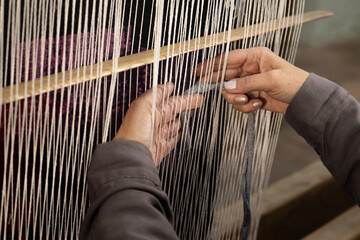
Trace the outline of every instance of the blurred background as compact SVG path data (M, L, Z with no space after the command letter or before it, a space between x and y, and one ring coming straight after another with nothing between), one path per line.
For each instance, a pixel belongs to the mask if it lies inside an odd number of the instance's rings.
M329 79L337 83L346 89L355 97L360 100L360 0L308 0L306 3L305 11L318 10L326 10L334 12L334 16L314 22L303 25L302 33L296 59L295 65L309 72L313 72ZM270 184L316 161L319 161L319 157L313 149L284 121L283 122L270 179Z

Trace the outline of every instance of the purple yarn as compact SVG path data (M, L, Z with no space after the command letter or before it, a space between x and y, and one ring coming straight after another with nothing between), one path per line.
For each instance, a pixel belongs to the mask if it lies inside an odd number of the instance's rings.
M29 43L22 43L20 46L20 52L24 57L22 63L22 67L19 72L21 72L21 81L33 79L33 73L32 69L35 65L36 71L35 79L41 76L53 75L57 69L57 72L66 71L77 67L91 64L90 55L91 52L98 54L93 57L94 62L99 62L98 51L99 53L99 40L103 39L103 48L102 55L106 56L106 49L109 47L108 56L113 56L114 52L114 31L106 29L103 33L98 33L90 35L89 33L75 34L71 36L63 36L58 39L54 39L51 41L47 39L43 40L35 40ZM124 56L125 54L130 54L131 40L132 31L130 27L123 27L120 52L120 56ZM29 65L28 76L26 76L25 61L26 51L30 51L29 58ZM44 58L41 60L41 51L44 51ZM35 59L34 52L37 51L38 58ZM81 59L77 56L76 52L80 53ZM63 59L65 53L65 64L63 64ZM82 56L87 56L87 59L82 59ZM103 56L102 61L107 60Z
M49 75L59 72L91 64L90 56L86 59L81 59L77 57L76 50L83 56L88 56L82 52L89 53L98 53L99 44L93 40L98 39L103 39L104 43L102 61L109 60L105 58L107 47L109 59L111 59L114 53L114 35L113 30L106 29L103 33L91 34L82 34L70 36L63 36L56 40L51 41L47 40L35 40L29 43L22 43L20 46L20 51L23 55L22 64L20 69L18 78L22 81ZM34 103L31 103L30 97L25 106L25 100L19 101L19 109L28 108L29 115L31 104L35 105L35 113L39 112L40 102L40 98L42 101L41 112L45 113L47 99L50 111L55 107L56 111L55 116L58 119L62 115L63 127L65 124L65 114L67 114L70 127L74 119L76 127L81 120L81 125L85 124L85 104L83 104L83 109L79 109L80 103L79 96L75 98L77 90L75 86L70 89L65 91L61 102L61 90L40 95L35 97ZM118 74L117 79L118 83L117 88L118 95L114 97L112 109L113 114L118 113L120 116L125 114L131 102L138 96L148 89L152 78L151 66L149 65L123 72ZM188 87L190 72L190 68L178 68L176 63L178 58L169 59L169 65L173 65L170 73L170 67L166 68L166 61L160 62L160 73L161 79L165 79L165 68L168 73L168 81L175 82L175 75L181 76L183 80L178 82L174 91L175 93L180 87L180 92ZM120 54L122 56L131 54L131 45L132 27L123 27ZM108 98L111 77L106 77L101 80L101 98L102 100L104 92ZM90 122L92 111L93 95L91 92L90 97L89 113L87 122ZM101 119L105 114L102 103L100 104L99 115ZM37 51L37 55L41 57L41 48L44 52L43 59L38 58L36 60L33 52ZM28 50L28 69L24 68L26 61L25 56ZM0 141L3 141L3 126L0 127ZM191 55L187 54L183 58L191 60ZM99 62L99 56L94 56L94 62ZM9 117L9 103L5 107ZM34 68L36 73L35 77L31 76ZM91 83L85 83L85 89L89 87ZM51 111L49 117L49 121L53 121ZM68 94L70 94L70 101L68 101ZM140 51L147 50L141 47ZM19 132L18 126L15 133ZM62 62L65 55L65 63ZM2 119L2 125L4 124L4 119ZM131 86L129 79L132 79ZM19 112L18 117L22 117ZM107 91L104 90L107 85Z

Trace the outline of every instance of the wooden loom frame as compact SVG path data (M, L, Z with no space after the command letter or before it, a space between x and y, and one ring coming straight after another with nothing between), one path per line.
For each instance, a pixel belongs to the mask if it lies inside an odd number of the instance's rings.
M113 67L115 60L110 60L91 65L78 68L28 81L10 85L2 88L1 104L9 104L13 102L22 100L46 93L78 84L85 83L92 80L112 75L113 73L117 73L154 63L154 50L148 50L116 59L117 63L117 67ZM304 13L303 17L299 17L299 15L295 15L231 30L230 42L236 41L288 28L301 24L318 20L324 18L332 16L333 12L323 11L313 11ZM174 44L162 47L160 51L160 60L163 60L185 54L193 51L227 43L227 37L230 32L226 31ZM238 229L231 229L235 234L241 231Z
M108 76L114 73L122 72L150 64L154 63L154 49L145 51L126 56L121 57L117 59L117 68L113 70L113 62L116 60L110 60L91 65L78 68L31 80L8 86L2 88L1 104L7 104L12 102L22 100L34 96L64 88L96 79ZM311 11L304 14L302 18L297 15L282 18L239 28L231 30L230 42L232 42L268 33L328 17L334 14L328 11ZM197 50L203 49L218 45L225 44L227 41L228 30L224 32L218 33L178 43L161 47L160 54L160 60L174 57ZM255 31L248 31L253 28ZM296 19L302 19L299 21Z

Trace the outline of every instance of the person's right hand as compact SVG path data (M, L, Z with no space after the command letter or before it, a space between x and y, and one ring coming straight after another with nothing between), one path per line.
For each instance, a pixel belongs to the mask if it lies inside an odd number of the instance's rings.
M142 144L148 148L151 151L155 165L158 166L164 157L170 153L176 145L180 138L181 124L179 117L177 117L181 112L198 108L203 104L203 99L202 95L198 94L182 96L170 96L174 89L174 85L171 83L164 85L158 85L156 96L155 122L152 125L153 101L153 89L150 89L143 94L134 101L132 103L126 114L124 119L117 133L113 139L113 141L122 140L131 140ZM154 128L153 135L152 134L152 128Z
M224 85L225 89L223 93L224 98L236 109L246 113L262 109L278 112L285 114L288 105L299 90L309 75L309 73L301 69L296 67L275 54L267 48L262 47L231 51L228 56L227 64L225 69L218 68L224 66L219 62L224 63L224 59L219 56L215 57L213 77L212 82L216 82L218 78L218 74L222 75L222 71L225 71L225 81ZM202 63L197 66L196 73L198 76L205 75L208 63L212 63L213 59L211 59L206 62ZM203 79L200 81L207 81Z

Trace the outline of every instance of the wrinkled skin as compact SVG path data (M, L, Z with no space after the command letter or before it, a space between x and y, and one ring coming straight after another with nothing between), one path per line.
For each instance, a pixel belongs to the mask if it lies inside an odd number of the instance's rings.
M113 141L120 140L131 140L143 144L151 151L155 165L158 166L163 158L170 153L173 148L175 147L181 136L181 122L177 115L183 111L198 108L203 104L203 96L198 94L191 95L170 97L175 85L171 84L172 83L166 85L158 85L156 97L156 104L154 128L153 139L152 136L152 118L153 96L153 90L151 89L146 92L134 101L132 103L126 114L124 119Z
M226 100L237 110L247 113L262 109L285 114L287 107L295 95L299 90L309 75L309 73L293 65L275 54L267 48L261 47L256 48L244 49L231 51L228 56L226 68L221 68L224 58L219 56L198 65L196 71L197 75L203 77L208 63L215 62L212 82L216 82L218 74L222 75L225 70L225 81L223 95ZM201 81L205 81L203 78Z

